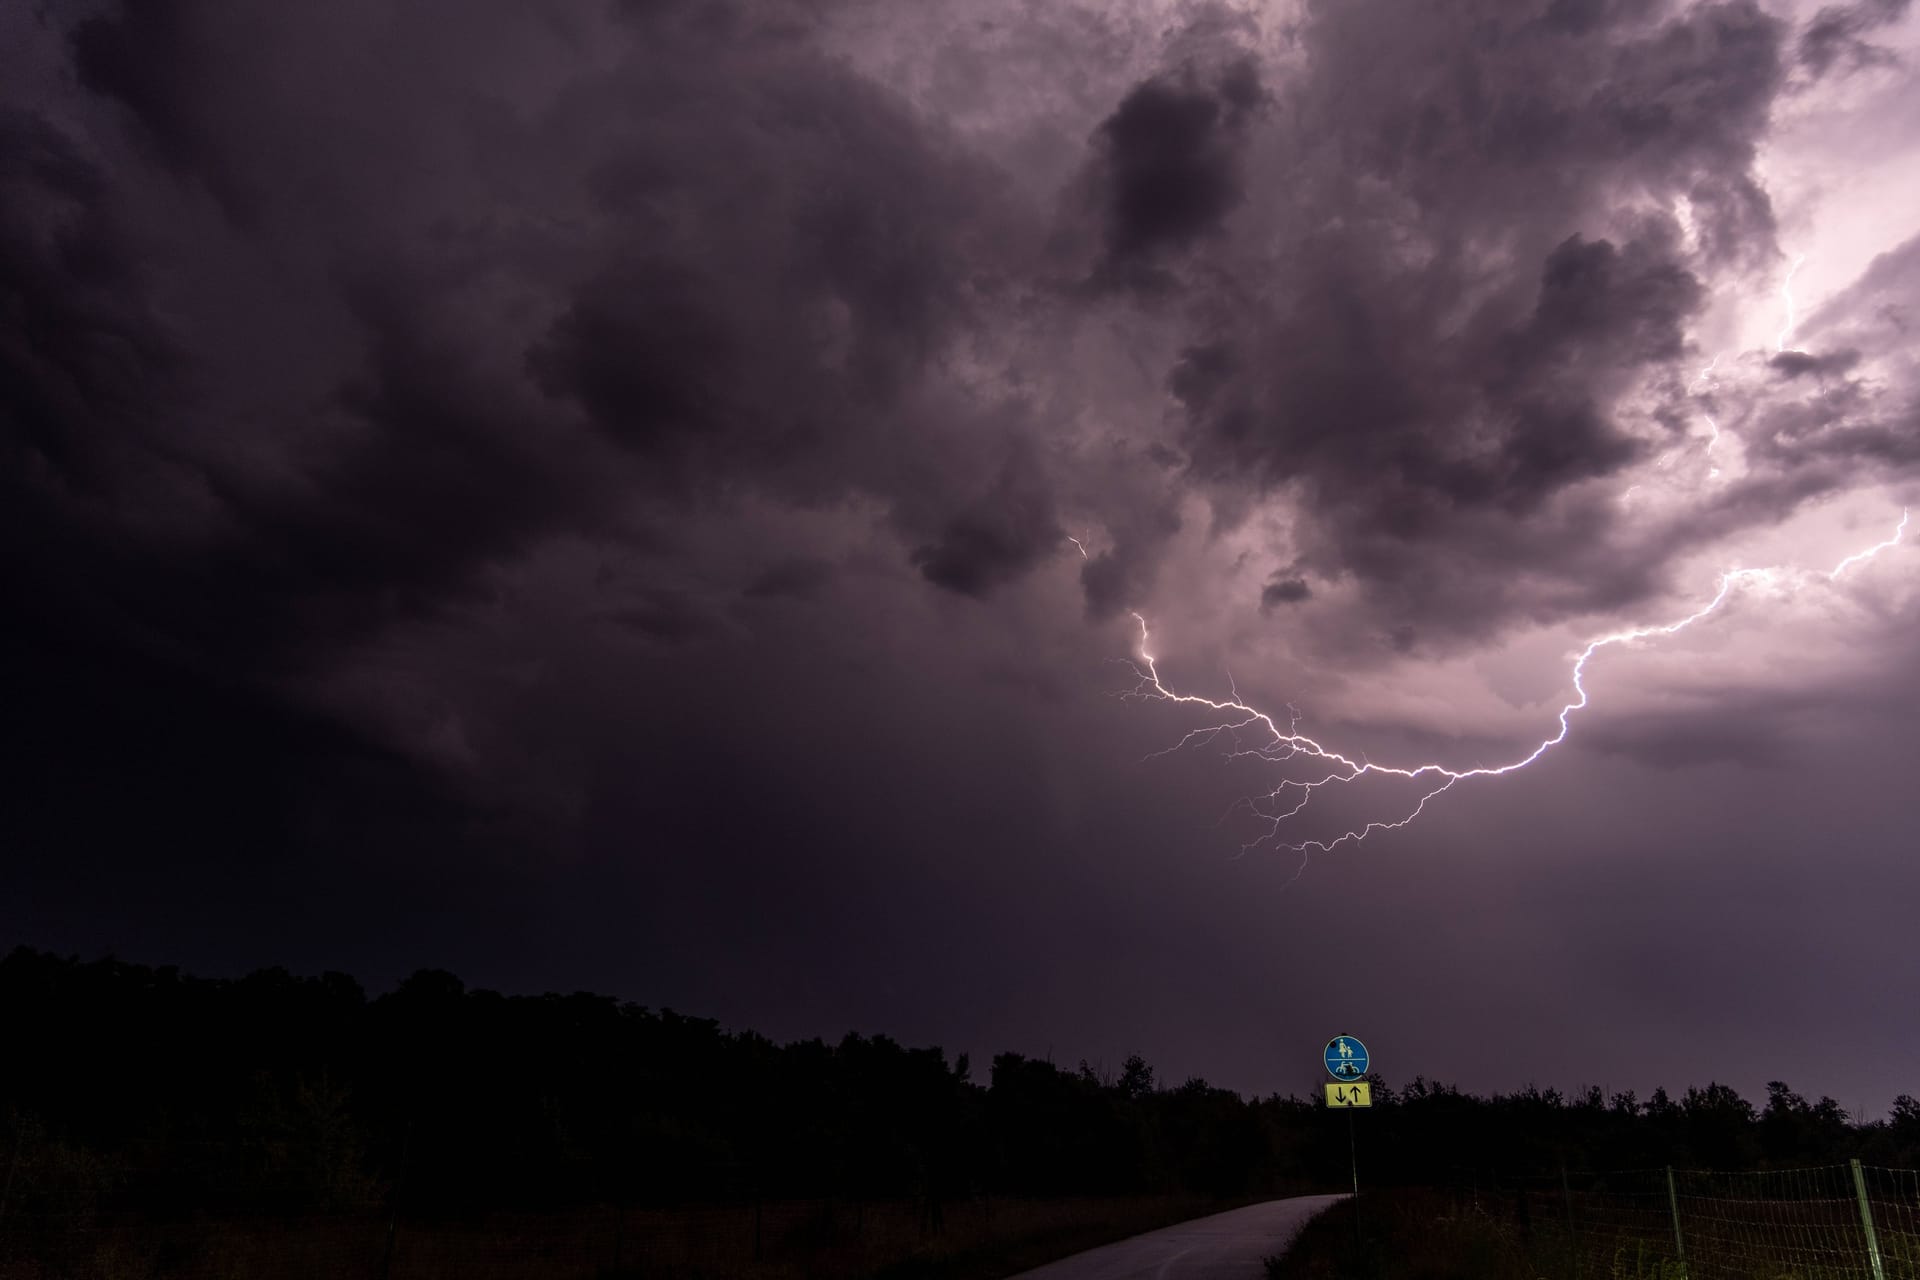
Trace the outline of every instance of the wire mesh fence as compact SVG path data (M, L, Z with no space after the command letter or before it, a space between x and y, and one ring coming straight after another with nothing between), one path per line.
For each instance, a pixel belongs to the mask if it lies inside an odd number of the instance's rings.
M1661 1169L1512 1176L1462 1171L1453 1188L1456 1210L1494 1219L1513 1237L1538 1274L1576 1280L1920 1280L1920 1171L1873 1167L1854 1161L1847 1164L1749 1172Z

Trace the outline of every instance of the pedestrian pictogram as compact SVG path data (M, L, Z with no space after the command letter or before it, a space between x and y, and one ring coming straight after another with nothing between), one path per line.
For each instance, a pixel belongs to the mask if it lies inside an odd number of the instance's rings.
M1363 1043L1351 1036L1338 1036L1328 1042L1324 1055L1325 1065L1330 1074L1341 1080L1355 1080L1365 1075L1369 1068L1369 1055Z

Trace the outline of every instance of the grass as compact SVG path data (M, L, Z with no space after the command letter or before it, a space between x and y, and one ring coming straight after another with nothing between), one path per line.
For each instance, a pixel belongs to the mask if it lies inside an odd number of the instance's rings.
M666 1209L598 1209L437 1221L402 1218L393 1236L391 1280L843 1280L992 1280L1107 1242L1242 1203L1176 1195L1042 1200L979 1199L945 1205L937 1225L913 1202L767 1202L756 1211L752 1205ZM294 1219L160 1221L103 1218L53 1231L9 1233L0 1239L0 1280L156 1280L162 1276L203 1280L380 1278L388 1245L386 1216L366 1212Z
M1689 1246L1686 1268L1675 1259L1663 1220L1654 1231L1557 1220L1547 1213L1514 1214L1508 1201L1412 1189L1367 1192L1356 1205L1344 1201L1308 1223L1285 1255L1267 1260L1269 1280L1857 1280L1868 1273L1865 1257L1837 1234L1822 1238L1805 1222L1793 1220L1784 1207L1776 1211L1781 1220L1736 1233L1724 1229L1716 1236L1702 1228ZM1905 1232L1882 1230L1879 1239L1888 1278L1917 1276L1915 1239ZM1852 1205L1841 1203L1835 1213L1852 1212Z
M1269 1280L1471 1280L1535 1280L1541 1273L1533 1269L1517 1235L1506 1225L1470 1211L1460 1213L1445 1195L1417 1190L1369 1192L1356 1201L1344 1200L1308 1222L1284 1255L1267 1260Z

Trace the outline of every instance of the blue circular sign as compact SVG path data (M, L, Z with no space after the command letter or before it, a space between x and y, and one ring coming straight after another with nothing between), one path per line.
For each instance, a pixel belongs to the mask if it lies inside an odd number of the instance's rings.
M1340 1080L1359 1079L1368 1072L1369 1054L1363 1043L1353 1036L1337 1036L1327 1043L1324 1055L1325 1066L1331 1075Z

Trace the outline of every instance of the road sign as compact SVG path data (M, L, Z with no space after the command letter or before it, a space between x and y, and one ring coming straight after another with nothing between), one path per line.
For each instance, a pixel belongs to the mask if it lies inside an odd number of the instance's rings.
M1324 1086L1327 1106L1332 1108L1351 1107L1371 1107L1370 1084L1364 1081L1348 1083L1328 1083Z
M1369 1055L1363 1043L1351 1036L1337 1036L1327 1044L1324 1054L1325 1065L1330 1074L1341 1080L1357 1079L1365 1075L1369 1068Z

